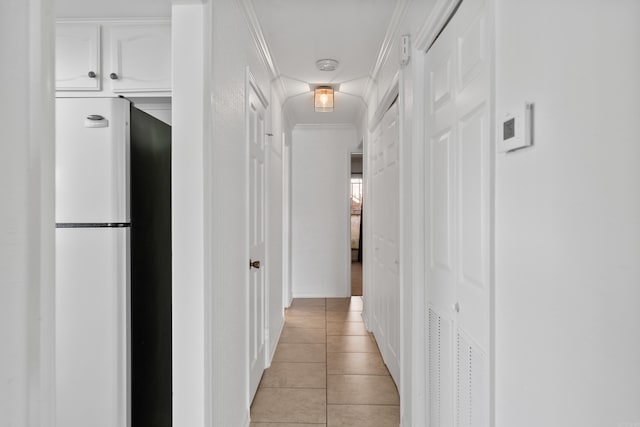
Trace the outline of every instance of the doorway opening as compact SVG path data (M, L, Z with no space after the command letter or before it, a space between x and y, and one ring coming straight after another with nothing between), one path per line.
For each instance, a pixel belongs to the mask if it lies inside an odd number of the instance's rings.
M350 237L351 259L351 296L362 296L362 226L363 204L363 180L362 153L351 153L350 200Z

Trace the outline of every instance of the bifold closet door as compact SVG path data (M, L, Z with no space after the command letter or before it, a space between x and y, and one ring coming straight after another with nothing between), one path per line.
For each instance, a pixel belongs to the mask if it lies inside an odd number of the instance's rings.
M373 266L372 289L367 289L367 298L371 298L373 305L373 328L381 353L393 379L398 385L400 378L399 348L400 336L399 239L399 146L398 105L394 102L387 111L373 134L371 183L372 205Z
M425 127L426 253L426 307L425 314L428 369L428 389L429 426L488 427L490 420L490 336L492 179L490 45L487 7L486 0L463 0L457 11L425 56L425 86L426 90Z

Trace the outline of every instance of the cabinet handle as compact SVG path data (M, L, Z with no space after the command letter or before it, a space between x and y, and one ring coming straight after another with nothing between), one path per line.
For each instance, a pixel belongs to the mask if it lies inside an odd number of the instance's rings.
M89 71L88 73L88 77L92 78L96 78L97 75L96 74L94 71Z
M259 269L261 264L259 260L255 260L255 261L250 260L249 266L251 267L249 268L254 268Z
M116 80L118 79L118 75L116 73L112 73L111 72L110 77L112 80Z

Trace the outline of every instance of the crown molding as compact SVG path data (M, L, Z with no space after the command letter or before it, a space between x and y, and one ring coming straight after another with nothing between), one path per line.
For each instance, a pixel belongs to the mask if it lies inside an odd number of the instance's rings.
M327 129L325 130L344 129L355 130L356 126L351 123L329 123L325 124L317 123L310 124L296 124L293 128L293 130L320 130Z
M171 0L171 4L174 5L200 5L208 3L209 0Z
M379 51L376 61L370 74L370 77L363 92L364 99L369 99L372 90L382 68L382 67L386 62L399 32L401 24L409 8L410 0L398 0Z
M164 17L121 17L89 18L66 18L62 17L56 18L56 23L85 23L108 24L171 24L172 22L171 17Z
M256 48L270 76L275 88L279 95L281 100L286 99L286 89L280 75L279 71L271 54L270 49L264 35L251 0L238 0L242 7L242 10L248 23L249 31L254 42Z

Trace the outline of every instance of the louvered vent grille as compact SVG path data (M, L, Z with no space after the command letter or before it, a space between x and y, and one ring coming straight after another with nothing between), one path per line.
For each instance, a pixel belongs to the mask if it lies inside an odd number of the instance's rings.
M458 332L456 342L457 351L456 370L456 427L484 427L488 426L488 417L486 411L488 402L487 373L486 361L483 353L466 338L464 334Z
M428 332L427 347L428 361L428 386L429 394L428 399L430 426L437 427L441 425L441 388L442 374L441 351L442 319L432 309L428 309L428 324L426 329Z

